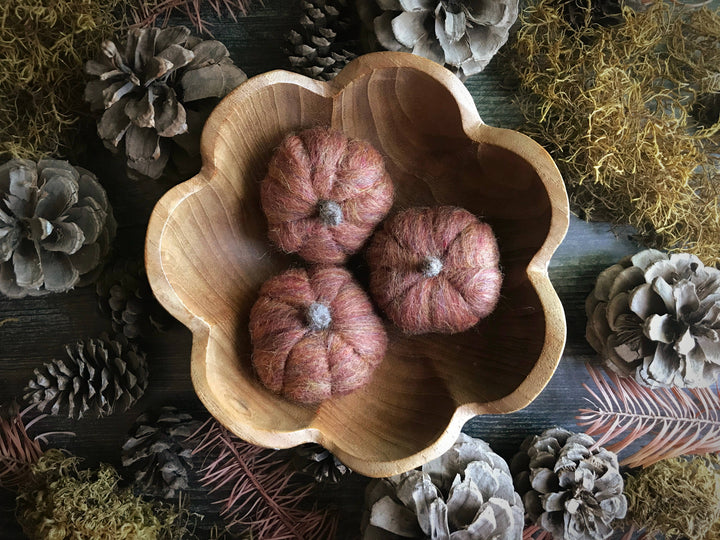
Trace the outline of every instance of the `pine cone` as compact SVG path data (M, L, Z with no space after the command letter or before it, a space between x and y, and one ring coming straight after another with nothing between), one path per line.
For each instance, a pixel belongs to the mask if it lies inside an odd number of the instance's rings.
M287 51L290 64L294 71L316 79L331 80L350 61L358 55L346 49L358 44L356 35L359 31L353 23L354 17L350 16L351 9L348 0L310 0L302 2L304 13L300 21L301 31L292 30L287 39L291 47Z
M113 332L124 334L130 340L150 335L154 331L163 331L171 324L171 317L157 301L152 292L145 271L144 265L139 261L120 261L106 269L96 282L96 292L101 311L111 316Z
M71 418L77 419L86 416L100 417L128 409L143 395L148 383L148 370L144 353L139 350L135 344L130 344L124 336L118 335L111 339L104 333L100 338L77 342L74 346L66 345L67 358L46 363L43 368L34 370L35 377L29 381L24 399L37 404L40 411L46 411L54 415L66 414Z
M135 29L130 31L122 53L113 41L103 41L101 59L88 61L85 67L87 73L98 78L89 82L85 90L85 99L94 111L104 111L98 123L98 133L108 148L116 152L123 141L129 169L143 176L159 178L170 156L170 139L188 132L187 112L184 103L211 98L221 98L247 78L244 72L234 65L225 46L221 42L192 37L186 27L169 27L161 30L157 28Z
M193 420L191 415L178 412L175 407L167 406L162 408L158 414L144 413L138 417L132 429L132 434L122 446L122 465L130 469L134 477L135 485L142 494L166 498L175 498L179 491L186 490L189 484L188 480L189 470L193 468L191 447L184 441L200 427L201 423Z
M466 78L483 70L494 55L508 39L509 31L518 14L518 0L376 0L383 12L373 20L374 30L380 44L388 50L410 52L444 65L462 79ZM367 12L367 6L359 6L360 12ZM365 3L370 0L358 0Z
M366 512L363 520L364 538L375 540L397 538L471 538L475 540L521 540L524 522L521 498L514 490L508 465L481 440L461 434L459 439L447 453L423 466L420 470L414 470L392 477L371 482L366 491Z
M517 490L522 496L528 518L534 523L552 534L554 538L568 540L596 540L608 538L613 532L612 521L626 516L627 502L623 494L624 482L619 470L617 456L603 448L591 449L595 442L592 438L584 434L575 434L560 428L550 428L539 436L527 437L510 464Z
M297 469L314 477L315 481L319 483L337 483L352 473L352 470L341 462L329 451L318 444L307 444L294 448L295 457L294 461Z
M38 162L14 159L0 166L0 292L11 298L42 295L51 292L63 292L90 282L94 278L116 232L116 223L106 194L94 174L82 168L74 167L65 161L45 159Z
M606 269L599 275L594 289L586 301L587 325L586 336L590 344L602 357L607 366L622 376L634 376L639 383L649 386L705 387L716 383L720 374L720 271L703 265L696 256L688 254L674 254L669 256L656 250L645 250Z

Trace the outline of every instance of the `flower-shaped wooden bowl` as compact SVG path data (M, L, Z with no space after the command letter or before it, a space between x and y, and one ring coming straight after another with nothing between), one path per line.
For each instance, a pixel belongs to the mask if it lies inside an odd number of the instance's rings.
M280 448L317 441L356 471L369 476L386 476L409 470L438 456L452 446L465 422L474 415L505 413L525 407L539 394L554 373L566 340L563 308L547 276L547 265L568 227L568 203L561 176L549 155L537 144L518 132L483 125L468 90L453 74L434 63L407 53L367 54L348 65L330 84L283 71L274 71L250 79L225 98L210 116L202 136L203 169L197 176L173 188L159 201L150 219L146 246L147 275L159 301L193 332L192 377L196 391L208 410L235 434L257 445ZM259 201L259 187L274 149L289 132L327 123L351 136L370 141L384 156L396 190L395 210L417 205L461 205L492 225L499 243L504 280L499 306L490 317L465 334L405 336L388 323L389 351L367 388L313 407L295 405L266 391L253 374L248 320L262 282L299 261L276 251L267 240L267 225Z

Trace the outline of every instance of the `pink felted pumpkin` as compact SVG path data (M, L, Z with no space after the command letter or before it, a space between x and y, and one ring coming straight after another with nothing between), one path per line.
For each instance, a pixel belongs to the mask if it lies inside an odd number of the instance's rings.
M263 284L259 297L250 312L250 331L253 347L252 361L259 379L271 391L298 403L314 403L351 392L365 385L384 356L387 344L387 337L381 320L374 312L370 300L348 271L339 267L314 267L309 269L292 269L273 277Z
M382 155L367 142L346 137L342 132L325 127L315 127L287 137L273 155L268 172L261 185L261 203L269 224L269 238L286 253L297 253L306 260L315 263L341 263L361 247L378 223L385 217L393 202L393 184L385 169Z
M370 290L374 299L392 321L406 333L417 334L433 332L456 333L469 329L494 310L499 298L502 279L499 263L498 247L491 227L462 208L446 206L431 208L412 208L399 213L387 220L383 228L375 234L368 249L367 257L370 268Z

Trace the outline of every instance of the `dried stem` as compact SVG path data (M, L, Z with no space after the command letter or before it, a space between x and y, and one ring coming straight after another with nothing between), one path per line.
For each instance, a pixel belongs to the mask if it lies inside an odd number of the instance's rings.
M612 372L606 380L596 368L587 366L596 387L596 391L584 384L593 399L586 399L592 407L579 409L578 425L586 427L586 433L592 436L600 435L595 446L606 446L608 450L618 453L645 436L653 436L649 443L630 456L622 460L621 464L633 467L648 466L660 460L683 455L720 452L720 390L709 388L688 389L670 388L651 389L640 385L633 379L620 377ZM608 445L613 439L617 442Z
M311 508L309 502L315 483L297 483L290 461L282 459L281 453L251 445L232 435L213 419L209 419L191 438L195 443L194 454L203 453L208 457L201 471L201 482L213 493L222 492L228 494L215 502L221 506L221 516L225 519L229 529L251 528L253 535L262 538L295 539L312 538L320 540L334 538L338 517L328 511Z
M202 18L201 9L205 4L214 11L219 18L226 12L236 22L238 15L246 16L253 0L152 0L137 2L129 11L134 22L133 27L149 27L160 23L165 27L171 15L176 12L187 17L198 32L212 35L208 27L212 25Z
M529 525L524 529L523 533L522 540L553 540L553 537L551 533L542 529L542 528L536 525Z
M28 430L36 423L48 416L44 414L38 415L26 424L24 420L28 413L36 407L32 405L19 412L13 412L8 420L0 416L0 487L14 489L23 483L30 473L31 466L36 463L43 453L41 443L46 444L49 437L60 434L69 434L64 432L48 432L32 437L28 434Z

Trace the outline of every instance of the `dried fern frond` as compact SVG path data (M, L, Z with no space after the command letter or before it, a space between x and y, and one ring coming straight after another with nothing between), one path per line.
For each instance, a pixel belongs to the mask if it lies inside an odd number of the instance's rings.
M131 0L130 14L135 27L166 26L171 15L177 15L186 16L199 33L211 34L208 27L211 25L202 17L202 9L206 7L211 8L219 18L226 13L236 22L239 15L243 16L247 14L253 0Z
M210 492L228 494L216 501L221 507L220 513L226 523L228 529L234 532L249 528L253 536L259 538L312 538L316 540L333 539L337 526L337 516L329 511L315 508L310 504L310 498L315 486L315 481L298 482L290 461L283 458L281 453L249 444L234 436L215 420L210 418L190 439L196 444L193 453L207 456L201 472L201 482Z
M644 447L619 463L632 467L645 467L664 459L693 454L720 453L720 390L716 388L697 388L693 389L663 388L652 389L640 385L632 379L620 377L613 373L608 374L606 379L596 368L587 366L595 385L596 391L583 384L592 397L589 408L581 408L577 417L578 425L585 427L588 435L598 437L596 444L618 453L645 436L653 437Z
M40 414L25 424L25 420L29 412L35 408L34 404L20 411L12 404L7 419L0 415L0 487L11 489L15 489L24 482L31 472L31 468L43 454L42 444L46 444L48 438L55 433L42 433L33 437L29 435L27 430L47 416L46 414Z

